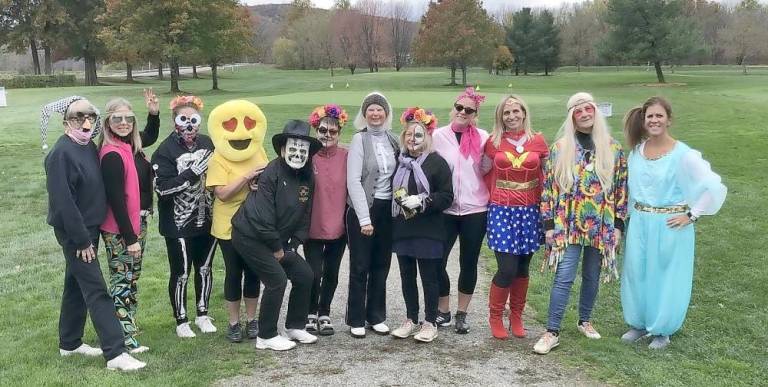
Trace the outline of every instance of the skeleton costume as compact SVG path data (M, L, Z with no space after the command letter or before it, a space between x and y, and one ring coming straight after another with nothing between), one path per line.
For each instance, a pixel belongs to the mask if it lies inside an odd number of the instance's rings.
M195 271L196 312L198 317L207 316L209 299L212 287L212 273L211 268L215 250L215 239L210 235L212 212L212 193L205 188L205 179L209 161L213 153L214 145L208 136L196 133L202 120L199 114L189 116L177 115L174 119L176 129L160 144L152 157L152 164L155 171L155 190L158 195L159 228L161 236L165 236L170 267L169 294L174 316L179 325L188 322L186 303L186 293L188 278L194 265ZM202 101L195 97L177 97L170 103L173 110L189 105L199 111L202 110Z

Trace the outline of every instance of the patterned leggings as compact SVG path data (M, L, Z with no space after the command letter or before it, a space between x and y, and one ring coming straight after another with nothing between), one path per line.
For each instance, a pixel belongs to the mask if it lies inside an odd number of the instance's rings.
M123 330L125 347L129 349L138 348L139 344L135 337L139 331L135 319L138 304L137 297L137 282L141 273L145 242L147 224L146 219L142 217L141 228L138 238L142 253L140 257L135 258L128 254L127 249L120 235L106 232L102 232L102 237L104 241L106 250L110 275L109 281L110 285L109 289L116 311L116 315L119 320Z

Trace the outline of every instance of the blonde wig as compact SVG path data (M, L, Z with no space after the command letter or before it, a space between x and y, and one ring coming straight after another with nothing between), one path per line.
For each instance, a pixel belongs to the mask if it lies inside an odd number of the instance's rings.
M594 121L591 134L595 147L593 162L603 190L608 190L612 188L615 157L611 148L612 138L609 127L603 115L597 107L591 94L584 92L579 92L570 97L567 104L567 115L558 133L555 143L558 148L558 154L554 167L554 179L561 189L570 190L574 182L574 165L576 161L576 128L573 118L573 111L576 106L586 103L591 104L595 110Z
M126 107L133 113L132 105L126 100L122 98L113 98L106 103L106 111L104 116L103 129L100 135L99 142L100 149L105 143L110 144L117 144L122 140L115 139L115 135L112 131L110 124L111 116L120 108ZM142 144L140 134L137 128L137 121L135 118L132 127L131 134L129 135L132 148L134 154L137 154L142 151Z
M533 135L530 116L530 111L528 106L522 98L516 95L505 95L500 101L496 108L493 130L490 136L490 138L495 148L500 148L501 140L506 129L503 119L503 113L505 106L513 104L519 104L525 115L523 123L523 128L525 132L525 137L529 139L533 138Z

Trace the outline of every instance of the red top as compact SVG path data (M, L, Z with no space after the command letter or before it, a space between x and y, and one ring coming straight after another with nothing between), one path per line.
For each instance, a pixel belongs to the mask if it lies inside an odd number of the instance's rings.
M312 164L315 181L315 190L313 198L309 235L309 239L334 240L343 236L345 232L345 225L344 221L347 192L346 185L346 176L347 150L339 146L330 149L323 148L313 156Z
M544 181L543 169L549 150L544 137L539 133L522 144L522 152L518 152L517 148L511 141L518 142L524 136L524 132L517 133L505 133L500 143L500 149L495 148L493 141L489 138L484 147L484 154L491 158L493 164L492 168L484 178L490 193L490 204L509 206L520 206L539 205L541 198L541 193Z

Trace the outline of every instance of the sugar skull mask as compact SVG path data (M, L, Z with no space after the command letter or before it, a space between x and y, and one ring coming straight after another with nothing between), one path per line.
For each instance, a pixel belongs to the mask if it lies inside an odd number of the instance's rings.
M294 169L299 169L303 168L310 156L310 142L307 140L290 137L286 139L286 143L283 152L283 156L287 164Z
M211 111L208 120L208 130L217 152L229 161L238 162L257 157L265 164L268 160L263 145L263 141L267 128L267 121L263 113L257 105L245 100L231 100L220 105Z

